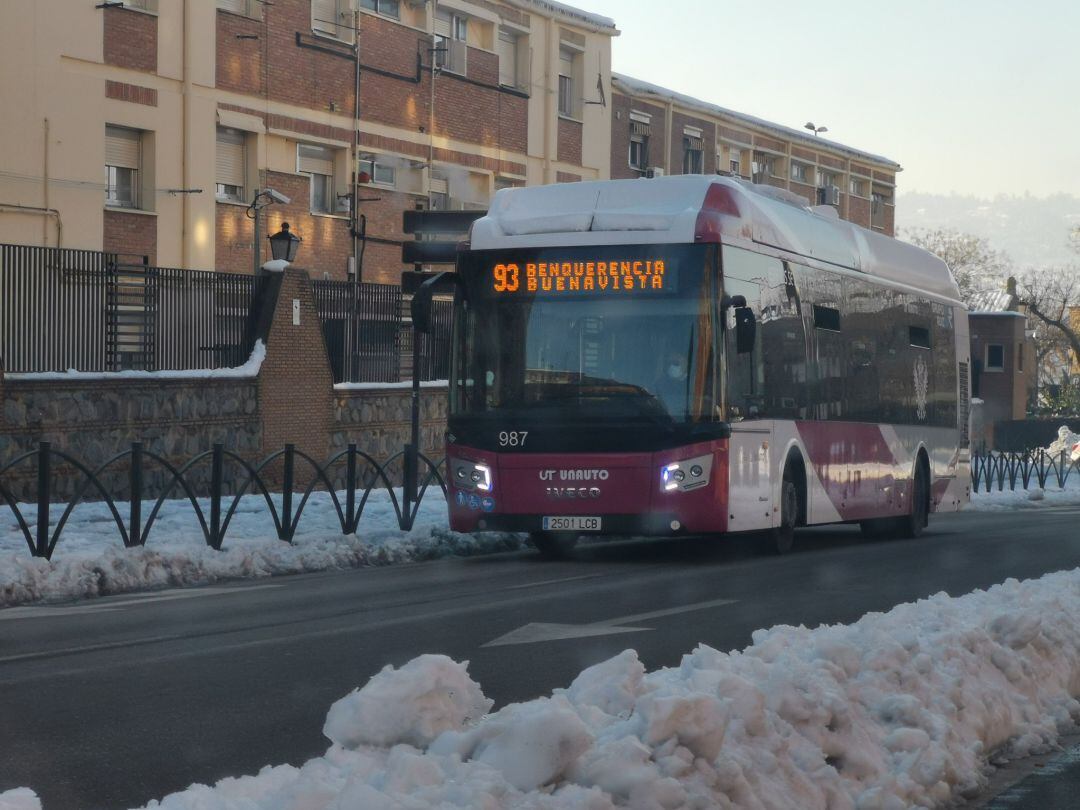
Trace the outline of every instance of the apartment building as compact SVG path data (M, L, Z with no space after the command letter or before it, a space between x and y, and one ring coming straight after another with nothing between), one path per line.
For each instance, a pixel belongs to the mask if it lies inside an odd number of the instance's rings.
M896 174L903 169L895 161L834 142L807 130L794 129L731 110L621 74L613 74L611 158L610 176L614 179L671 174L706 173L728 174L790 191L813 205L831 205L842 219L894 236Z
M394 283L400 279L401 211L414 208L483 208L499 187L608 177L610 164L610 44L617 31L612 20L545 0L141 0L73 3L68 0L7 0L0 9L0 89L9 113L0 131L0 242L76 247L145 256L158 265L246 272L266 257L265 237L286 221L303 242L297 263L320 277Z

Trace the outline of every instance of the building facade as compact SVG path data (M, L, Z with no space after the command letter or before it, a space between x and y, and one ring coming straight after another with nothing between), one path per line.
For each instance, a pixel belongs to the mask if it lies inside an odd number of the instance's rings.
M0 242L76 247L148 257L156 265L244 272L258 265L253 245L266 257L265 237L287 220L303 241L299 262L317 277L396 283L401 269L401 212L415 207L483 208L499 187L607 177L610 163L610 114L591 97L609 90L613 21L542 0L188 0L72 4L63 0L10 0L0 11L0 94L12 111L0 129ZM251 204L257 191L269 188L281 196L261 198L257 232Z
M691 172L734 174L789 190L813 204L831 205L845 219L892 234L896 174L901 168L893 161L668 91L611 71L611 39L618 34L613 20L546 0L136 0L80 4L56 0L7 0L0 11L0 94L11 112L0 126L0 242L80 248L125 254L162 266L249 272L267 258L266 237L286 221L303 241L297 262L317 277L397 284L401 274L402 212L413 208L483 209L500 187Z
M672 174L705 173L728 174L790 191L810 204L831 206L842 219L894 236L896 174L903 169L890 159L857 150L804 131L792 129L699 100L628 76L613 74L611 177L615 179Z

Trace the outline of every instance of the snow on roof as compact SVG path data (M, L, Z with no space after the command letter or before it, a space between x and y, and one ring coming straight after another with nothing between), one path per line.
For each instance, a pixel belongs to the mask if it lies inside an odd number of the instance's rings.
M992 314L1010 312L1016 303L1013 295L1003 288L995 290L985 290L975 293L969 301L969 310L983 314Z
M695 242L698 217L711 186L724 186L737 212L724 218L722 241L751 241L907 286L953 301L959 301L959 291L945 262L925 250L792 202L794 195L783 196L775 189L717 175L680 175L663 178L584 182L499 190L486 216L474 222L470 242L474 250L612 244L670 244Z
M507 0L511 4L521 8L537 10L559 17L567 18L574 22L586 24L614 35L618 34L615 22L612 18L596 14L553 0Z
M719 115L735 119L750 125L764 128L813 148L819 149L824 148L885 165L896 171L902 171L902 167L897 162L886 157L853 148L831 140L743 113L739 112L628 76L613 72L612 76L614 84L621 85L629 94L652 96L665 101L673 101L685 106L708 114Z

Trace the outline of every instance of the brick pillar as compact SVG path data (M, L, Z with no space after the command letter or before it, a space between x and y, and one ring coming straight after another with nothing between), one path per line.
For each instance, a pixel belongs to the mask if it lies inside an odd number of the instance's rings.
M321 464L328 455L330 429L333 417L333 381L320 322L314 302L310 278L305 270L289 268L285 270L275 304L267 341L267 354L259 373L259 401L263 419L262 446L264 456L281 449L290 442ZM294 301L299 302L299 325L294 324Z

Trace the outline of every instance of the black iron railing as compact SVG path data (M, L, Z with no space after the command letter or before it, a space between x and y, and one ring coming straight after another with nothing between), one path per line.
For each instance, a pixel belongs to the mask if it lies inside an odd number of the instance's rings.
M255 341L252 304L262 279L247 275L153 267L145 261L125 261L132 258L101 252L1 244L0 249L0 351L7 373L60 371L183 370L238 366L250 355Z
M989 492L995 487L1002 492L1007 485L1010 490L1030 488L1033 481L1044 490L1048 482L1064 489L1071 474L1080 475L1080 460L1072 460L1066 451L1053 455L1042 449L1020 453L991 451L972 453L971 460L972 487L974 492L982 491Z
M320 318L335 383L348 382L396 382L410 374L401 364L411 362L413 333L405 315L407 310L401 287L396 285L319 280L313 282L314 299ZM448 379L452 302L448 300L433 301L432 332L420 337L420 375L422 380Z
M21 455L0 468L0 497L9 507L33 557L51 559L74 508L92 491L107 505L124 547L145 546L162 507L179 488L194 510L207 546L220 551L242 497L251 491L263 496L280 540L291 543L313 492L320 488L329 493L344 536L355 533L361 516L373 490L386 489L403 532L412 528L422 499L432 484L438 484L445 496L446 484L440 471L445 462L434 463L421 453L408 459L409 447L381 464L352 444L322 464L290 445L254 464L218 444L177 467L137 443L93 469L65 453L54 450L49 442L40 442L38 449ZM5 474L19 465L36 465L36 524L31 527L3 478ZM52 470L55 463L71 465L82 477L72 497L64 504L51 503ZM142 515L145 471L150 464L166 470L166 482L145 519ZM119 502L101 480L110 470L127 464L127 521L121 513ZM391 470L402 462L407 468L410 463L426 471L404 488L400 499L391 482ZM209 465L209 510L202 509L191 478ZM281 481L280 511L271 494L272 479ZM307 483L298 484L297 465L307 472ZM54 527L50 525L54 508L63 510ZM229 466L236 475L228 483L225 475ZM340 491L334 481L343 475ZM226 484L231 483L232 494L226 494Z

